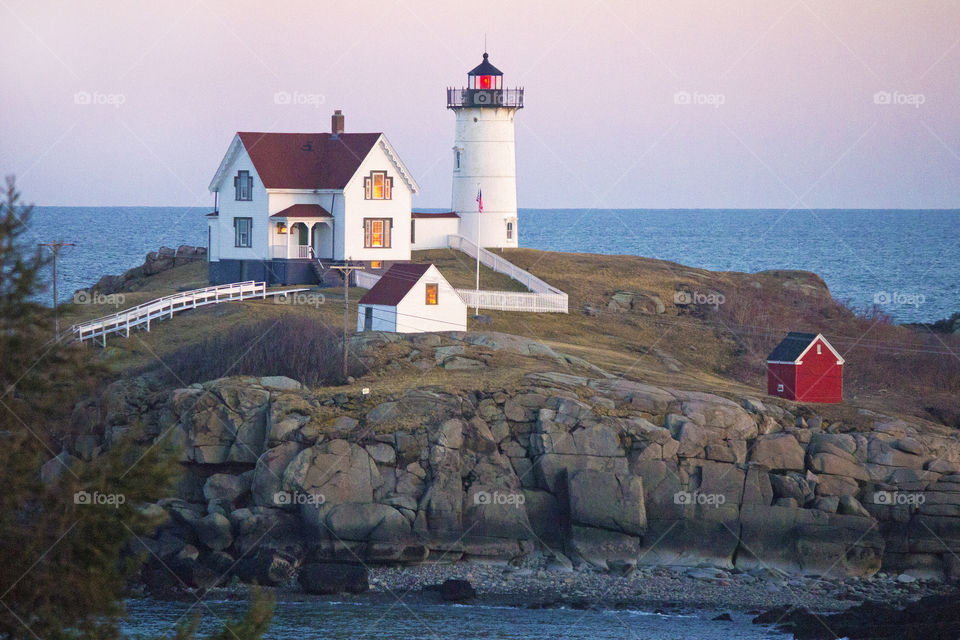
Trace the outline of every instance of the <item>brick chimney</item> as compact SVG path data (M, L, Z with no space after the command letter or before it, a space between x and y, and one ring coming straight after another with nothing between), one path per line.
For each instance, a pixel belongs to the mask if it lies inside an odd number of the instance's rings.
M332 116L331 121L331 133L335 138L344 132L344 116L341 110L337 108Z

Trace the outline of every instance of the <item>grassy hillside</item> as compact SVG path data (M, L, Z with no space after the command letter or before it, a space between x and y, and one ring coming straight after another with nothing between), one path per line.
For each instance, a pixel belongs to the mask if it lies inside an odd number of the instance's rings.
M911 415L960 426L955 397L960 385L960 360L948 352L960 353L959 337L892 325L883 315L858 316L832 299L822 279L809 272L773 271L754 274L709 271L642 257L545 252L528 249L504 250L504 257L568 293L570 314L541 314L488 312L490 323L469 325L473 331L496 331L534 338L559 351L578 356L613 373L632 379L681 388L760 397L765 395L765 356L789 329L824 333L846 358L845 406L829 410L842 413L864 408ZM106 357L116 373L159 365L176 350L241 327L294 315L312 319L339 336L343 323L342 289L320 290L326 297L322 303L278 304L270 300L221 304L180 314L130 338L109 338ZM520 375L525 364L503 361L497 373L485 373L485 381L468 372L432 372L426 376L386 371L368 371L358 385L380 384L398 388L428 384L453 385L504 384ZM126 307L185 288L205 284L204 264L182 266L141 281L138 291L127 292ZM414 261L435 263L455 287L473 287L475 261L450 249L415 253ZM481 288L524 291L518 283L485 268L481 269ZM72 305L64 309L66 323L110 313L112 308ZM351 288L348 321L351 331L356 320L356 301L364 290ZM296 340L296 336L276 335L267 330L262 341Z

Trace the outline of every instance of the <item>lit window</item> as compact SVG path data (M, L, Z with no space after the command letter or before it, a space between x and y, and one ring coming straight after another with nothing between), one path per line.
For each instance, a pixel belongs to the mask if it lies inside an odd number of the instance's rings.
M426 292L425 305L438 305L438 284L434 283L430 283L426 285Z
M252 201L253 179L249 174L249 171L238 171L238 175L234 177L235 193L235 199L239 201Z
M364 218L364 248L389 248L391 245L391 231L392 219Z
M364 198L368 200L388 200L392 199L392 192L393 178L387 176L386 172L380 171L372 171L370 176L364 178Z
M371 261L370 265L372 269L381 269L382 267L382 261Z

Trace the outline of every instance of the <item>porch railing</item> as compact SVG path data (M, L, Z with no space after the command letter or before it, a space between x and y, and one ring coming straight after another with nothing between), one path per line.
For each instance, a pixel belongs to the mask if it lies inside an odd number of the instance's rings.
M271 249L270 254L272 259L287 259L292 257L304 259L312 257L311 248L309 245L293 245L289 247L286 245L271 245Z

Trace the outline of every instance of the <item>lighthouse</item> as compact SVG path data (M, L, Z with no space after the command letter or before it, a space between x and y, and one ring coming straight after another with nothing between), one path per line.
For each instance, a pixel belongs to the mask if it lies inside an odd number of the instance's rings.
M487 248L518 247L518 239L515 139L514 118L517 111L523 107L523 88L509 89L503 87L503 73L491 64L485 51L481 63L468 72L467 88L447 88L447 105L456 115L455 143L453 153L452 210L460 216L460 234ZM482 213L478 212L482 201Z

